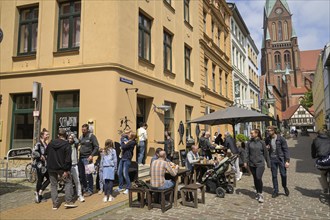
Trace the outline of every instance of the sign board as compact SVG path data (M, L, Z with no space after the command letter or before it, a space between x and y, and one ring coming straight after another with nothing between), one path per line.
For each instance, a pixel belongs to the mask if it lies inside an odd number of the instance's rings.
M14 158L29 157L32 155L32 148L28 148L29 147L25 148L22 148L12 149L8 151L7 156L7 160L10 159Z
M120 77L120 82L126 83L132 85L133 85L133 80L130 80L123 77Z
M243 100L243 104L245 105L249 105L254 103L254 100L252 99L246 99L248 100Z
M234 88L235 98L239 98L240 96L240 82L239 81L235 81L234 84Z
M269 98L264 101L268 104L274 104L275 102L275 98Z

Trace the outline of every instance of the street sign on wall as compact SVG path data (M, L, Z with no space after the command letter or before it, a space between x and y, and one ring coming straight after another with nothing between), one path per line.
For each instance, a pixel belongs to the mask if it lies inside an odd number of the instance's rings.
M251 103L251 106L254 102L253 99L246 99L248 100L243 100L243 104L246 105L250 105Z

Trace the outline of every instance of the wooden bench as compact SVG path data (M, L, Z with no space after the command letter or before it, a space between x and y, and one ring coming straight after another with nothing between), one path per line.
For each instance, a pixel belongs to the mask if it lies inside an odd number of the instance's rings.
M145 189L141 187L139 188L132 187L130 188L129 189L129 207L131 207L144 208L145 202ZM134 200L133 202L133 193L136 193L137 195L137 200Z
M205 186L202 184L198 184L192 183L194 184L185 185L187 186L182 187L180 191L182 199L182 203L184 206L188 206L196 208L198 208L198 203L206 204L205 203ZM193 194L193 201L187 201L188 196L189 198L188 194ZM201 192L201 199L198 199L198 195L197 192L199 188Z
M173 188L165 189L164 190L160 189L156 189L150 188L152 189L146 189L147 196L148 210L152 209L153 208L159 208L161 209L163 213L169 209L172 208L173 204ZM166 197L170 198L168 199L170 200L166 200Z

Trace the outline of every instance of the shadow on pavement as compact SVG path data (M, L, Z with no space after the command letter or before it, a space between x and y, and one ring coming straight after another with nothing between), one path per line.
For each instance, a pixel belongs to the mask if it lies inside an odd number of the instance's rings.
M0 181L0 196L5 195L5 194L14 192L19 190L20 191L30 191L31 189L31 187L25 186L24 183L25 181L18 182L16 183L8 182Z
M304 196L310 197L313 198L318 198L321 203L328 205L330 205L330 196L329 194L325 194L319 189L308 189L296 186L295 189L296 190L302 194Z

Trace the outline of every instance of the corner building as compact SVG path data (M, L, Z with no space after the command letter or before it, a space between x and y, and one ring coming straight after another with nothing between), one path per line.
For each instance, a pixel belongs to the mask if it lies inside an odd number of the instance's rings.
M33 116L34 104L32 100L32 85L34 81L41 83L42 91L40 102L40 127L49 129L53 139L59 127L63 127L80 135L81 125L90 122L101 146L103 146L106 139L119 140L119 131L125 127L125 123L135 131L139 122L144 121L148 124L148 136L147 159L152 156L157 145L153 140L163 140L165 130L172 131L176 150L186 147L179 144L178 126L181 120L185 124L184 145L188 136L192 136L196 141L195 124L187 126L186 122L201 115L201 96L200 35L201 13L201 1L80 1L76 0L68 1L5 0L0 2L1 15L0 24L4 34L3 40L0 44L0 87L2 98L0 109L0 121L2 121L2 133L0 145L0 157L4 157L8 149L33 146ZM162 108L163 105L170 106L169 110Z

